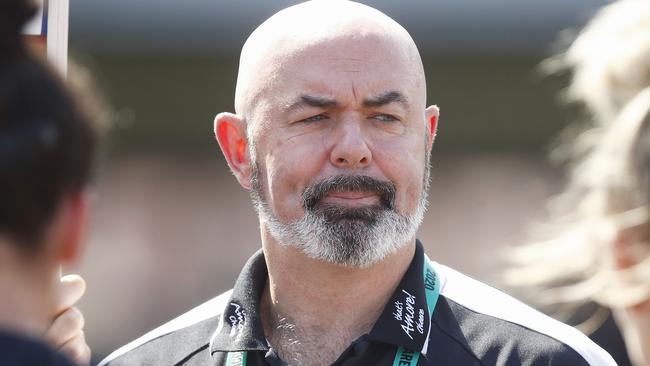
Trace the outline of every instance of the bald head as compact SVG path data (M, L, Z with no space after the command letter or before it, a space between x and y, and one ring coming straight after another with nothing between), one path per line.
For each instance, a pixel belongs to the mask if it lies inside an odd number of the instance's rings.
M405 29L392 19L374 8L354 2L342 0L314 0L290 7L277 13L263 23L250 35L241 52L235 99L236 113L248 120L252 118L255 107L264 102L264 96L274 95L282 81L288 77L302 77L293 73L292 67L303 64L311 58L331 58L341 61L337 67L353 76L355 72L387 62L393 64L389 66L399 72L404 81L416 89L417 98L416 102L424 107L426 97L423 67L418 51L411 37ZM319 66L314 62L314 68Z

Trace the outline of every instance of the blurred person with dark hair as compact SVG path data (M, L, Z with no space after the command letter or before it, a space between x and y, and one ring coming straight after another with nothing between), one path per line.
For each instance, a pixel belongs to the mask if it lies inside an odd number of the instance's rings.
M615 365L610 356L577 330L553 320L498 291L429 259L416 235L426 209L430 174L429 160L439 115L437 106L426 106L426 84L421 57L409 33L391 18L371 7L350 1L318 0L298 4L276 13L257 28L243 45L235 94L235 113L220 113L215 119L214 132L231 171L242 187L250 191L259 218L262 249L245 264L234 288L114 352L101 365L411 365Z
M85 342L83 331L83 316L73 305L84 292L85 285L79 276L59 278L60 264L74 264L80 255L83 230L85 226L87 205L85 190L94 157L95 130L73 95L53 69L27 50L21 34L21 27L36 13L32 2L17 0L0 0L0 365L70 365L69 358L80 364L88 364L91 352ZM63 357L51 348L58 349L70 358Z
M533 243L517 249L512 257L517 265L506 273L506 281L535 298L540 305L554 307L558 313L573 313L589 301L614 309L614 316L622 330L630 358L635 365L650 365L650 3L646 0L623 0L604 6L564 53L547 63L554 70L559 68L572 70L572 80L567 90L570 100L583 104L591 116L589 127L567 145L573 165L567 189L550 202L550 220L539 228L540 238Z

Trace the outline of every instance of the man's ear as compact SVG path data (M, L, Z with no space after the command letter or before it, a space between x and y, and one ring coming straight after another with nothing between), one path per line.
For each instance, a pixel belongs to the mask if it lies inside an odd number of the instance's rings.
M250 157L248 153L248 143L246 133L246 127L245 123L241 117L235 114L224 112L216 116L214 122L214 133L226 160L231 170L239 182L241 186L247 189L251 189L251 176L252 170Z
M436 105L432 105L425 109L425 116L427 125L428 139L428 147L429 151L431 150L437 131L438 122L439 118L439 109Z
M60 263L65 264L74 264L79 261L83 251L85 234L88 221L89 207L89 194L86 192L81 192L65 197L62 201L59 206L52 221L49 233L48 242L51 246L55 260Z

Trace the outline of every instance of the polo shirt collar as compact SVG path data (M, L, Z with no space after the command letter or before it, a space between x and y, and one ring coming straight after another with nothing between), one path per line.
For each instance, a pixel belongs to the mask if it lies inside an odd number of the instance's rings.
M268 273L263 253L260 249L248 260L237 279L230 298L225 308L217 328L210 341L210 354L217 352L258 351L265 351L270 348L264 334L259 311L259 303L268 277Z
M409 350L420 352L426 355L429 334L431 323L430 317L428 312L423 273L423 268L425 256L422 244L417 240L415 254L408 269L369 334L371 340L403 347Z

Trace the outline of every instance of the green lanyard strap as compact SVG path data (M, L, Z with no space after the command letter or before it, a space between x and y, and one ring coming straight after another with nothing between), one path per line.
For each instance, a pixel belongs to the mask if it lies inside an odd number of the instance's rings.
M440 281L429 259L425 254L423 269L426 299L430 322L440 293ZM394 360L393 366L416 366L420 356L420 352L408 350L403 347L398 347ZM247 351L229 352L227 356L226 366L246 366L247 362Z
M247 354L246 350L241 352L229 352L227 358L226 362L226 366L246 366L247 362Z
M423 269L425 288L425 293L429 317L429 322L431 324L432 317L440 292L440 280L432 266L431 262L425 253ZM398 347L393 364L393 366L413 366L417 365L420 356L420 352L411 351L402 347ZM429 328L432 326L429 323Z

